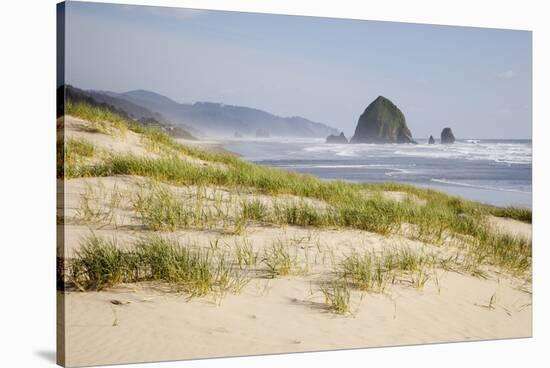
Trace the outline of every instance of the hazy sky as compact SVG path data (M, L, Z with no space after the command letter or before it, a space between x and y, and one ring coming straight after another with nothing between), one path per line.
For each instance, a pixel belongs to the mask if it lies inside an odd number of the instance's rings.
M322 18L192 10L169 8L69 2L66 11L66 82L77 87L122 92L135 89L147 89L167 96L179 102L211 101L259 108L281 116L297 115L338 128L349 136L353 133L359 116L370 102L380 95L388 97L402 110L414 137L439 136L443 127L450 125L458 138L531 138L532 45L531 32Z

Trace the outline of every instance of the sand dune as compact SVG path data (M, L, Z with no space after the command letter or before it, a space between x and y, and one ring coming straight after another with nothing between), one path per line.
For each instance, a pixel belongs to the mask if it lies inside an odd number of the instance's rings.
M520 337L529 337L532 333L531 284L486 267L486 278L438 268L431 270L424 287L414 287L406 277L396 280L391 288L380 294L351 291L351 313L340 316L329 311L318 285L331 278L335 267L350 253L384 249L408 249L438 256L460 254L461 250L424 243L397 235L385 236L360 230L305 228L300 227L252 224L241 233L226 232L218 228L154 232L199 247L209 247L214 242L230 251L237 243L246 241L260 255L277 240L285 241L295 253L297 269L288 276L269 278L260 265L250 273L250 280L240 293L215 298L210 296L190 299L188 295L175 292L166 285L148 282L121 285L99 292L79 292L69 288L64 297L65 365L72 366L293 352ZM68 258L74 255L84 237L92 235L116 239L118 246L125 247L134 240L153 233L142 224L132 207L132 197L152 184L148 179L126 176L69 179L58 189L63 200L65 228L58 251ZM123 138L85 131L86 121L68 117L65 124L68 137L88 139L99 149L155 157L137 134L130 132ZM306 201L309 206L322 209L328 206L325 202L293 196L267 196L242 187L239 191L209 186L202 189L207 207L214 200L231 207L240 200L258 199L268 208L278 201ZM488 220L496 231L521 236L530 236L532 225L493 217ZM81 202L92 197L95 206L111 211L108 222L83 219ZM197 193L197 187L180 187L162 184L182 198L193 198ZM394 192L383 194L387 200L404 201L407 193ZM115 194L118 204L109 208ZM425 202L412 198L420 207ZM205 163L191 159L197 166Z
M393 247L404 247L421 251L440 252L441 248L396 236L387 237L358 230L324 230L284 227L250 226L244 235L223 235L215 231L179 231L163 234L205 247L216 239L229 248L244 238L259 252L268 247L274 239L300 242L299 260L304 264L307 249L307 269L293 276L271 279L254 277L240 295L228 295L220 301L207 298L188 299L186 295L166 291L163 286L147 283L126 285L102 292L67 292L66 297L66 363L70 366L244 355L458 341L531 336L531 294L516 280L504 277L487 280L437 269L423 289L416 289L406 285L397 285L385 294L367 294L354 291L352 295L352 315L338 316L326 310L323 294L318 291L318 283L326 278L342 257L353 252ZM80 240L92 232L98 236L116 237L121 246L145 233L129 210L120 209L118 215L122 219L118 225L102 227L71 223L66 226L65 251L69 255L78 248ZM70 219L76 215L80 195L91 185L95 188L130 190L144 184L142 179L121 177L117 178L102 178L99 186L97 178L68 180L66 188L66 213ZM489 308L490 300L494 295L496 302ZM114 305L113 300L129 304ZM515 231L513 226L505 229Z

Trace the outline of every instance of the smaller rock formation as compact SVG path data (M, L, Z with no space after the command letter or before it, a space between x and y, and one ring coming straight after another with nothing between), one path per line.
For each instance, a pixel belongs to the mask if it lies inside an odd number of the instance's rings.
M343 132L341 132L340 135L336 135L330 134L326 139L326 143L337 144L346 144L349 142L348 141Z
M234 138L241 138L243 137L242 133L238 132L240 131L235 131L234 134Z
M428 142L428 144L435 144L435 141L432 135L430 135Z
M269 138L271 136L269 131L265 129L261 128L260 128L256 130L256 137L259 138Z
M455 138L451 128L447 127L443 129L441 133L441 143L444 144L451 144L455 142Z

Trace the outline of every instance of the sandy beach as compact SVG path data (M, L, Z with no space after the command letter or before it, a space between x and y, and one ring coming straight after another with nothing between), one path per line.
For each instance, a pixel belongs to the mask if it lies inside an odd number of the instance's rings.
M240 295L227 297L218 305L206 300L187 301L186 297L158 292L146 285L122 287L99 293L71 293L66 297L67 323L67 365L90 365L136 361L151 361L310 351L415 344L525 337L531 336L531 299L529 295L515 289L508 280L482 281L454 274L441 274L441 290L431 284L421 291L398 287L389 295L364 296L354 295L357 310L353 316L336 316L323 309L322 295L310 295L315 276L253 281ZM494 310L485 307L493 294L497 294L498 302ZM120 300L129 304L118 306L112 305L111 300Z
M64 186L59 186L64 212L63 242L58 245L58 253L69 259L75 256L85 238L91 236L113 239L123 248L147 235L165 236L205 250L214 246L231 254L239 245L246 244L261 258L276 241L284 243L292 256L293 270L284 276L269 275L261 264L246 269L247 282L240 292L196 297L172 289L164 283L155 281L119 284L99 291L83 291L69 286L59 299L64 305L65 317L63 327L65 346L62 358L67 366L94 365L324 350L528 337L532 334L531 283L491 266L483 266L484 276L480 278L462 271L433 267L421 285L415 285L415 275L405 273L394 279L391 286L379 294L352 289L350 296L350 312L343 315L331 312L319 287L334 275L335 268L349 255L388 249L405 249L439 258L463 254L460 248L411 239L404 231L386 235L349 228L338 229L251 223L242 231L228 231L214 226L208 229L150 230L137 216L132 199L150 185L150 178L125 175L65 179ZM215 186L199 187L162 183L164 187L179 196L193 201L202 189L207 209L221 202L229 209L245 200L258 200L269 209L279 203L290 203L300 198L290 195L271 196L244 189L238 190ZM86 131L86 120L67 117L64 124L66 139L83 139L92 143L99 150L131 153L138 156L157 158L162 154L149 148L138 134L129 131L124 137ZM530 239L531 225L517 220L492 216L487 220L493 231ZM109 209L109 220L85 218L82 201L92 200L94 208ZM425 205L425 201L402 192L385 192L384 200ZM309 206L322 210L331 206L315 198L304 198ZM197 158L187 157L188 161L199 166L212 165ZM84 159L92 166L99 158L95 157Z

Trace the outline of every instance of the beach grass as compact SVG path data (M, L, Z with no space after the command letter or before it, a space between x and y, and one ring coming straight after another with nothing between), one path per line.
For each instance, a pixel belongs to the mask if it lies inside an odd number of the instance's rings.
M391 285L397 282L408 282L415 287L422 288L428 280L430 271L437 266L436 257L429 255L417 252L407 248L401 248L399 249L384 249L380 251L369 251L362 253L355 253L344 258L337 268L336 273L339 279L345 282L352 287L363 291L375 293L382 293Z
M57 155L56 159L57 169L57 178L70 177L74 177L85 176L87 171L81 172L81 168L85 168L84 161L89 158L92 158L96 153L95 146L89 141L82 139L68 138L70 139L57 139Z
M66 140L65 152L65 156L69 159L75 156L89 157L93 156L95 152L95 148L93 144L88 141L83 139L78 139L72 138Z
M80 247L75 253L73 259L69 262L69 280L81 290L100 290L130 280L132 275L131 270L134 268L135 258L130 261L123 251L116 244L114 239L101 238L92 236L83 240Z
M97 164L87 165L70 161L65 161L65 177L129 175L147 177L158 181L180 186L222 187L273 196L290 195L323 201L326 205L322 208L300 201L276 203L271 211L259 202L251 202L237 207L240 213L227 214L220 220L234 223L233 231L240 234L250 221L307 227L326 227L358 229L386 235L400 233L403 225L410 225L411 231L402 235L414 239L443 245L452 240L452 244L465 250L475 259L484 264L499 266L516 274L531 270L531 241L495 233L485 221L488 215L510 218L526 222L531 222L531 211L527 209L511 208L502 209L455 197L433 190L396 183L352 183L340 181L323 181L313 176L300 174L248 163L231 154L203 150L182 145L160 130L152 130L96 108L77 107L69 107L68 113L96 122L110 122L117 127L121 124L178 154L169 155L158 158L139 157L129 154L108 154ZM206 213L207 221L201 212L188 213L182 203L161 195L151 200L146 198L136 209L144 222L154 230L172 230L180 227L210 225L219 219L213 219L211 214ZM395 201L382 196L383 192L401 192L416 200ZM202 160L208 165L198 165L181 155Z
M171 231L188 228L195 224L201 216L200 213L196 213L189 207L171 191L159 185L157 185L149 190L137 192L133 201L133 207L138 217L145 226L154 231L160 231L164 230Z
M99 182L92 185L88 183L84 192L80 196L79 206L76 211L75 218L78 223L99 225L101 226L114 224L116 228L116 215L115 211L119 208L122 200L122 194L115 185L113 189L108 189Z
M338 280L334 280L332 281L326 282L320 285L320 290L324 296L326 305L329 311L338 314L346 314L350 312L350 301L351 295L348 287L346 283Z
M295 273L298 268L298 258L296 253L293 253L289 245L280 239L276 239L269 248L265 250L262 260L263 264L267 267L268 274L273 278L280 276L286 276Z
M259 258L258 252L256 252L250 243L244 237L242 243L238 242L235 245L235 258L240 269L248 269L257 267Z
M68 281L82 291L91 290L100 290L123 283L150 281L166 282L180 292L184 292L192 296L202 296L213 293L220 296L228 292L239 292L249 279L245 273L235 271L232 266L233 261L226 252L217 251L195 247L191 244L182 244L175 239L158 236L151 236L137 240L131 246L124 248L118 246L115 239L102 238L94 235L83 239L80 247L71 258L68 263Z
M337 272L339 277L354 288L364 291L380 293L384 291L388 285L392 284L393 278L392 270L386 268L382 257L378 257L374 252L369 252L362 255L356 254L346 257L340 266Z
M242 201L241 206L241 217L242 217L248 220L256 221L260 222L266 220L268 216L268 209L266 205L261 201L256 199L251 201Z
M120 133L124 134L128 129L129 121L121 115L106 108L98 106L93 106L83 102L74 102L68 98L65 102L65 114L75 116L87 121L90 123L90 131L105 134L111 134L115 132L113 128L115 128Z
M524 208L508 207L503 208L495 207L490 210L490 211L494 216L514 219L520 221L528 223L532 223L532 211Z

